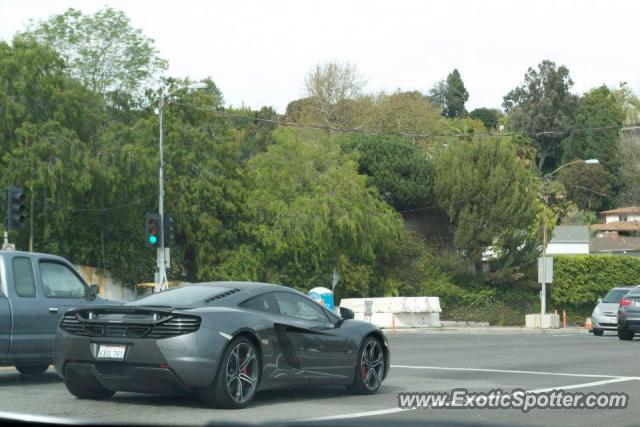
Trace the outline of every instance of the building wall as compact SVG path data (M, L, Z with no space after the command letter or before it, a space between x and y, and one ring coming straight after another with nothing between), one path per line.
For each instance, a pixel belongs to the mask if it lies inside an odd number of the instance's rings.
M125 286L111 275L109 271L104 272L103 270L94 267L81 265L75 265L76 268L88 284L97 284L100 290L99 295L108 299L114 299L122 301L131 301L136 299L136 292L134 288Z
M589 254L589 243L585 242L583 243L548 243L547 250L547 255L572 254Z
M607 224L615 222L620 222L620 216L618 215L606 215L605 218L605 223ZM627 217L627 221L640 221L640 215L638 214L628 214Z

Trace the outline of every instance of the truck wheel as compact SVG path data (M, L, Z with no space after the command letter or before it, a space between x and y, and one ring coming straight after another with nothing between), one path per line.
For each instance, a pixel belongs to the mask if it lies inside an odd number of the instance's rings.
M49 365L47 364L39 364L35 365L15 365L16 370L20 372L22 375L31 376L40 375L44 373L48 369Z
M100 400L107 399L113 396L116 392L104 388L101 384L92 382L80 383L66 377L65 381L65 385L69 392L78 398L83 399L87 399Z

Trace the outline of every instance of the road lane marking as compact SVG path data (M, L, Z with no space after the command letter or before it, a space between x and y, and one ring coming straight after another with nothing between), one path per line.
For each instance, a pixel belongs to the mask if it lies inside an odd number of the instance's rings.
M539 393L551 391L559 389L565 390L581 388L595 387L596 386L622 382L632 381L640 379L636 377L621 377L617 378L599 381L587 383L577 384L559 387L554 387L538 389L528 391L531 393Z
M400 365L393 365L390 367L399 368L436 369L448 370L471 371L498 372L528 374L554 375L580 377L609 378L605 380L597 381L586 383L550 387L531 390L527 391L531 393L539 393L557 390L564 390L586 388L616 383L640 380L640 377L632 377L599 375L574 374L556 373L542 373L534 371L518 371L490 370L470 368L452 368L430 367L415 367ZM357 418L380 415L386 415L401 412L409 412L418 408L409 408L403 409L395 407L381 410L366 411L347 414L305 419L299 421L324 421L342 419Z
M566 376L573 377L596 378L619 378L640 379L640 377L633 377L617 375L603 375L585 374L563 373L554 372L536 371L509 370L493 369L473 368L445 367L423 366L397 365L391 365L391 368L398 369L412 369L435 370L465 371L472 372L481 372L504 373L516 374L539 375Z

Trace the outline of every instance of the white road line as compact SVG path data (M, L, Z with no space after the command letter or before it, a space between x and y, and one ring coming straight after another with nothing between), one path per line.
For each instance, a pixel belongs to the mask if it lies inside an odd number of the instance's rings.
M299 421L322 421L342 419L355 418L365 417L370 416L391 414L393 413L410 411L416 408L402 409L398 407L393 408L378 410L369 411L347 414L321 417L305 419Z
M577 384L565 386L558 387L554 387L538 389L528 391L531 393L539 393L551 391L555 389L558 390L558 389L567 390L572 389L592 387L614 383L624 382L637 380L640 378L634 377L621 377L617 378L599 381L587 383Z
M557 386L532 390L529 390L530 393L540 393L555 390L566 390L593 387L601 385L639 380L640 377L621 377L602 375L594 375L574 374L552 373L529 371L515 371L493 370L466 368L452 368L430 367L416 367L400 365L396 366L392 365L392 367L401 368L432 369L471 371L502 372L511 373L549 375L571 376L576 377L593 377L608 378L610 379L600 381L562 386ZM323 421L341 419L357 418L380 415L384 415L415 410L416 408L403 409L396 407L386 409L353 413L347 414L313 418L300 420L301 421Z
M541 375L563 376L591 378L612 378L616 379L621 378L636 379L640 379L640 377L633 377L614 375L603 375L585 374L563 373L539 371L504 370L496 369L467 368L451 367L418 366L400 365L391 365L391 368L398 369L413 369L436 370L464 371L479 372L507 373L514 374Z

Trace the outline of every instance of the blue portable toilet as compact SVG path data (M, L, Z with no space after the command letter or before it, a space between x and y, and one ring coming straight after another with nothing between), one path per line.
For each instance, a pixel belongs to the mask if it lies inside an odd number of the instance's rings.
M334 297L332 292L330 289L322 287L317 287L310 290L308 294L311 298L315 300L319 303L324 306L333 312L335 308L334 303Z

